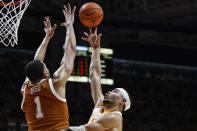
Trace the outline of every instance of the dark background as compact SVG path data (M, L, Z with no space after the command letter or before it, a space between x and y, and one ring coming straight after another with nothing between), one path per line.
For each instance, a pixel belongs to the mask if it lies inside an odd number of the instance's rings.
M112 68L112 76L115 82L114 86L103 86L103 93L116 87L123 87L128 91L132 99L132 105L130 110L123 113L124 121L124 131L197 131L197 106L196 102L197 84L196 80L197 72L196 66L197 48L197 0L100 0L91 0L100 4L104 11L104 20L98 28L98 32L103 32L101 46L105 48L112 48L114 52ZM25 64L33 58L34 53L40 44L44 36L43 21L45 16L49 16L52 23L58 24L54 37L49 44L46 56L46 63L52 74L58 67L63 53L62 48L65 38L65 29L59 26L65 20L62 12L63 4L69 3L77 6L75 21L74 25L77 41L77 45L89 45L80 39L84 31L88 32L88 28L83 26L80 22L78 16L79 8L89 0L57 0L32 0L21 21L18 36L19 40L17 45L13 48L0 45L0 86L1 90L0 95L0 130L4 131L11 130L21 131L26 129L24 113L20 109L20 105L22 98L20 94L20 88L25 78L24 70ZM67 87L67 96L69 107L71 125L78 125L87 123L93 108L93 103L90 93L89 84L74 83L68 82Z

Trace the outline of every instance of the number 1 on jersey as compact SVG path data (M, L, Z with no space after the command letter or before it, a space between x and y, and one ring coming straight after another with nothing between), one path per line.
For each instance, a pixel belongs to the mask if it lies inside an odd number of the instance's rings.
M36 118L43 118L44 116L42 112L40 101L40 99L38 95L36 98L35 96L34 102L36 105L36 112L37 110Z

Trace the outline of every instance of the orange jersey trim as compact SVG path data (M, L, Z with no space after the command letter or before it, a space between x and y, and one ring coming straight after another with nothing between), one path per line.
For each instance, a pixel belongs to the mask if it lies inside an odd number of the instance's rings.
M97 105L94 107L105 107L102 105Z

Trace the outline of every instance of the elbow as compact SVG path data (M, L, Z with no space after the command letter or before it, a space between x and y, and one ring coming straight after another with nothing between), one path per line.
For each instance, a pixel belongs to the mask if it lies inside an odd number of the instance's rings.
M65 68L65 70L67 74L71 74L73 70L73 66L69 65L66 65ZM73 64L72 63L72 65L73 65Z
M65 51L67 52L67 56L71 56L71 57L75 58L75 57L77 53L76 47L72 45L70 45Z
M69 47L71 51L72 52L76 54L77 50L76 52L76 41L71 39L70 40Z
M89 72L90 81L91 80L96 79L96 78L100 78L102 76L97 72L92 70L92 71Z
M89 72L90 81L92 79L96 76L96 72L90 69Z
M65 71L66 69L66 73L70 75L72 73L73 69L74 68L66 68Z
M93 78L94 72L93 71L89 71L89 76L91 81Z
M89 73L90 79L94 77L101 77L101 71L98 67L94 66L91 65L89 71Z
M76 46L75 46L72 44L70 48L71 48L71 50L75 55L77 51L76 50Z

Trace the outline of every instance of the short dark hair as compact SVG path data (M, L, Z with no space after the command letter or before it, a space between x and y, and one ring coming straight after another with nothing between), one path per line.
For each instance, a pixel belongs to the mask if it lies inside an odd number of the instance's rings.
M33 60L29 62L25 67L25 71L26 75L30 80L31 81L35 81L39 80L43 78L44 65L43 64L40 60Z

